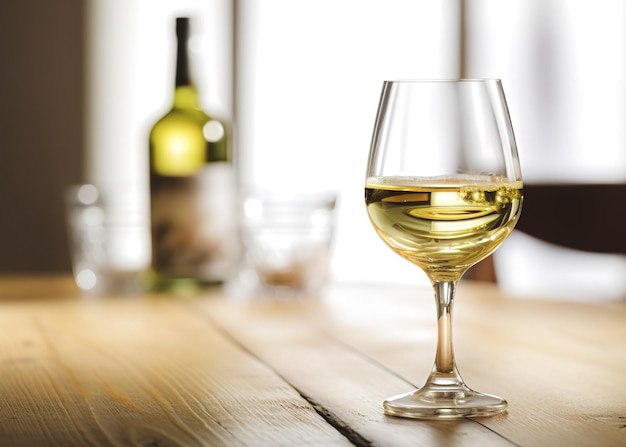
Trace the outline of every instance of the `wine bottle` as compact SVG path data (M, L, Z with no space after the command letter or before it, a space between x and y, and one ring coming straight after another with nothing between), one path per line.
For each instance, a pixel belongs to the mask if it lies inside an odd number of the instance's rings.
M159 290L205 284L218 284L224 282L233 272L237 257L237 243L234 180L230 159L228 130L225 122L209 116L201 109L197 87L192 81L188 48L190 33L190 19L186 17L176 18L177 50L175 88L173 104L169 112L155 123L150 132L149 139L151 219L153 288Z

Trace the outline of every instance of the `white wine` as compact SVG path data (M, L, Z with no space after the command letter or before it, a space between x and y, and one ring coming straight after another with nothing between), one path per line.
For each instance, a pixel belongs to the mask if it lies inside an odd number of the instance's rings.
M365 199L369 217L378 234L393 250L425 271L433 281L458 280L465 270L491 253L500 245L513 229L520 215L523 198L523 186L521 181L511 182L489 178L455 177L428 179L416 179L397 177L368 179L365 191Z
M236 262L237 248L234 201L234 181L229 160L229 137L225 123L208 115L201 109L197 90L191 79L188 52L189 18L176 18L177 48L176 75L173 107L152 127L149 138L152 247L152 269L154 273L154 288L159 289L176 287L182 283L219 283L225 281L232 272Z

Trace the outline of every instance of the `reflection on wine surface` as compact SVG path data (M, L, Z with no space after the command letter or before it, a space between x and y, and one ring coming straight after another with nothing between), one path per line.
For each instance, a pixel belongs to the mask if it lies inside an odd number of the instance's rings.
M509 182L505 179L454 177L443 179L419 179L402 177L368 178L365 191L367 211L373 225L380 237L395 251L424 270L434 280L456 280L468 268L488 255L499 246L513 229L521 213L522 182Z

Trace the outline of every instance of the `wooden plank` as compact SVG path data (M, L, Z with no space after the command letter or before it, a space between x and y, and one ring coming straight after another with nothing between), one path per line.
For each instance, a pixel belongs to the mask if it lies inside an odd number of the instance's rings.
M626 446L626 307L626 303L604 304L581 304L507 299L492 285L463 283L458 291L455 319L455 340L457 361L462 375L471 388L504 396L510 402L507 415L479 419L480 423L520 446L586 446L591 445ZM327 328L328 333L411 381L421 385L430 369L434 355L436 325L434 301L429 290L417 289L411 294L404 288L387 287L379 289L371 288L338 291L328 298L328 305L336 309L332 323ZM398 387L394 393L409 391Z
M126 299L77 299L78 293L70 280L35 278L0 279L0 445L20 446L127 445L407 445L626 446L626 303L584 304L506 299L494 285L463 283L459 289L454 323L459 369L470 386L507 397L510 405L507 415L452 422L424 422L383 416L381 403L384 398L422 384L433 363L435 344L435 309L431 291L425 288L358 286L335 287L324 299L294 302L251 301L238 302L210 294L188 299L141 297Z
M328 334L328 322L334 318L334 312L340 310L328 302L314 301L252 301L237 303L216 300L203 302L201 307L210 323L221 325L225 331L252 353L275 370L312 402L325 417L357 445L410 446L452 445L459 446L509 446L513 445L501 436L471 420L439 422L417 421L384 416L381 402L398 389L407 389L412 386L392 372ZM365 328L370 334L376 332L378 328L372 326ZM358 308L359 304L355 302L349 308ZM354 329L348 324L348 330Z
M301 444L343 446L352 444L332 427L290 386L266 366L234 344L219 331L194 315L193 300L137 299L109 299L33 301L0 301L0 325L2 332L0 343L0 446L126 446L130 445L195 446L297 445Z
M528 439L527 445L546 446L558 445L585 446L596 443L603 446L626 446L626 324L626 303L604 305L599 303L587 304L505 299L498 293L482 294L481 289L468 288L466 302L459 309L466 314L459 328L485 339L485 331L492 335L489 352L484 353L499 363L490 369L498 373L486 379L499 383L503 393L511 391L511 407L509 421L488 421L490 427L515 439ZM469 373L475 374L471 367L480 363L480 358L475 361L467 360ZM480 299L482 311L478 316L476 304ZM468 350L468 343L464 342L459 349Z
M46 300L80 295L80 292L71 275L63 274L29 275L27 274L2 274L0 277L0 300L4 301L33 299L37 300L44 299Z

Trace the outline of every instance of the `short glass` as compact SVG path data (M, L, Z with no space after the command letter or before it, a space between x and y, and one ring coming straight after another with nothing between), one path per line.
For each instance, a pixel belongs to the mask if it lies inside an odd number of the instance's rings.
M242 216L242 235L245 252L245 267L254 274L256 285L254 292L258 295L278 297L318 296L328 282L332 245L335 230L337 194L333 191L325 191L287 194L270 191L257 191L246 194L243 199Z
M84 292L91 295L137 293L147 289L147 278L150 261L150 238L147 209L142 207L128 193L123 197L107 196L95 186L90 184L73 185L65 191L65 200L69 247L74 277L77 286Z

